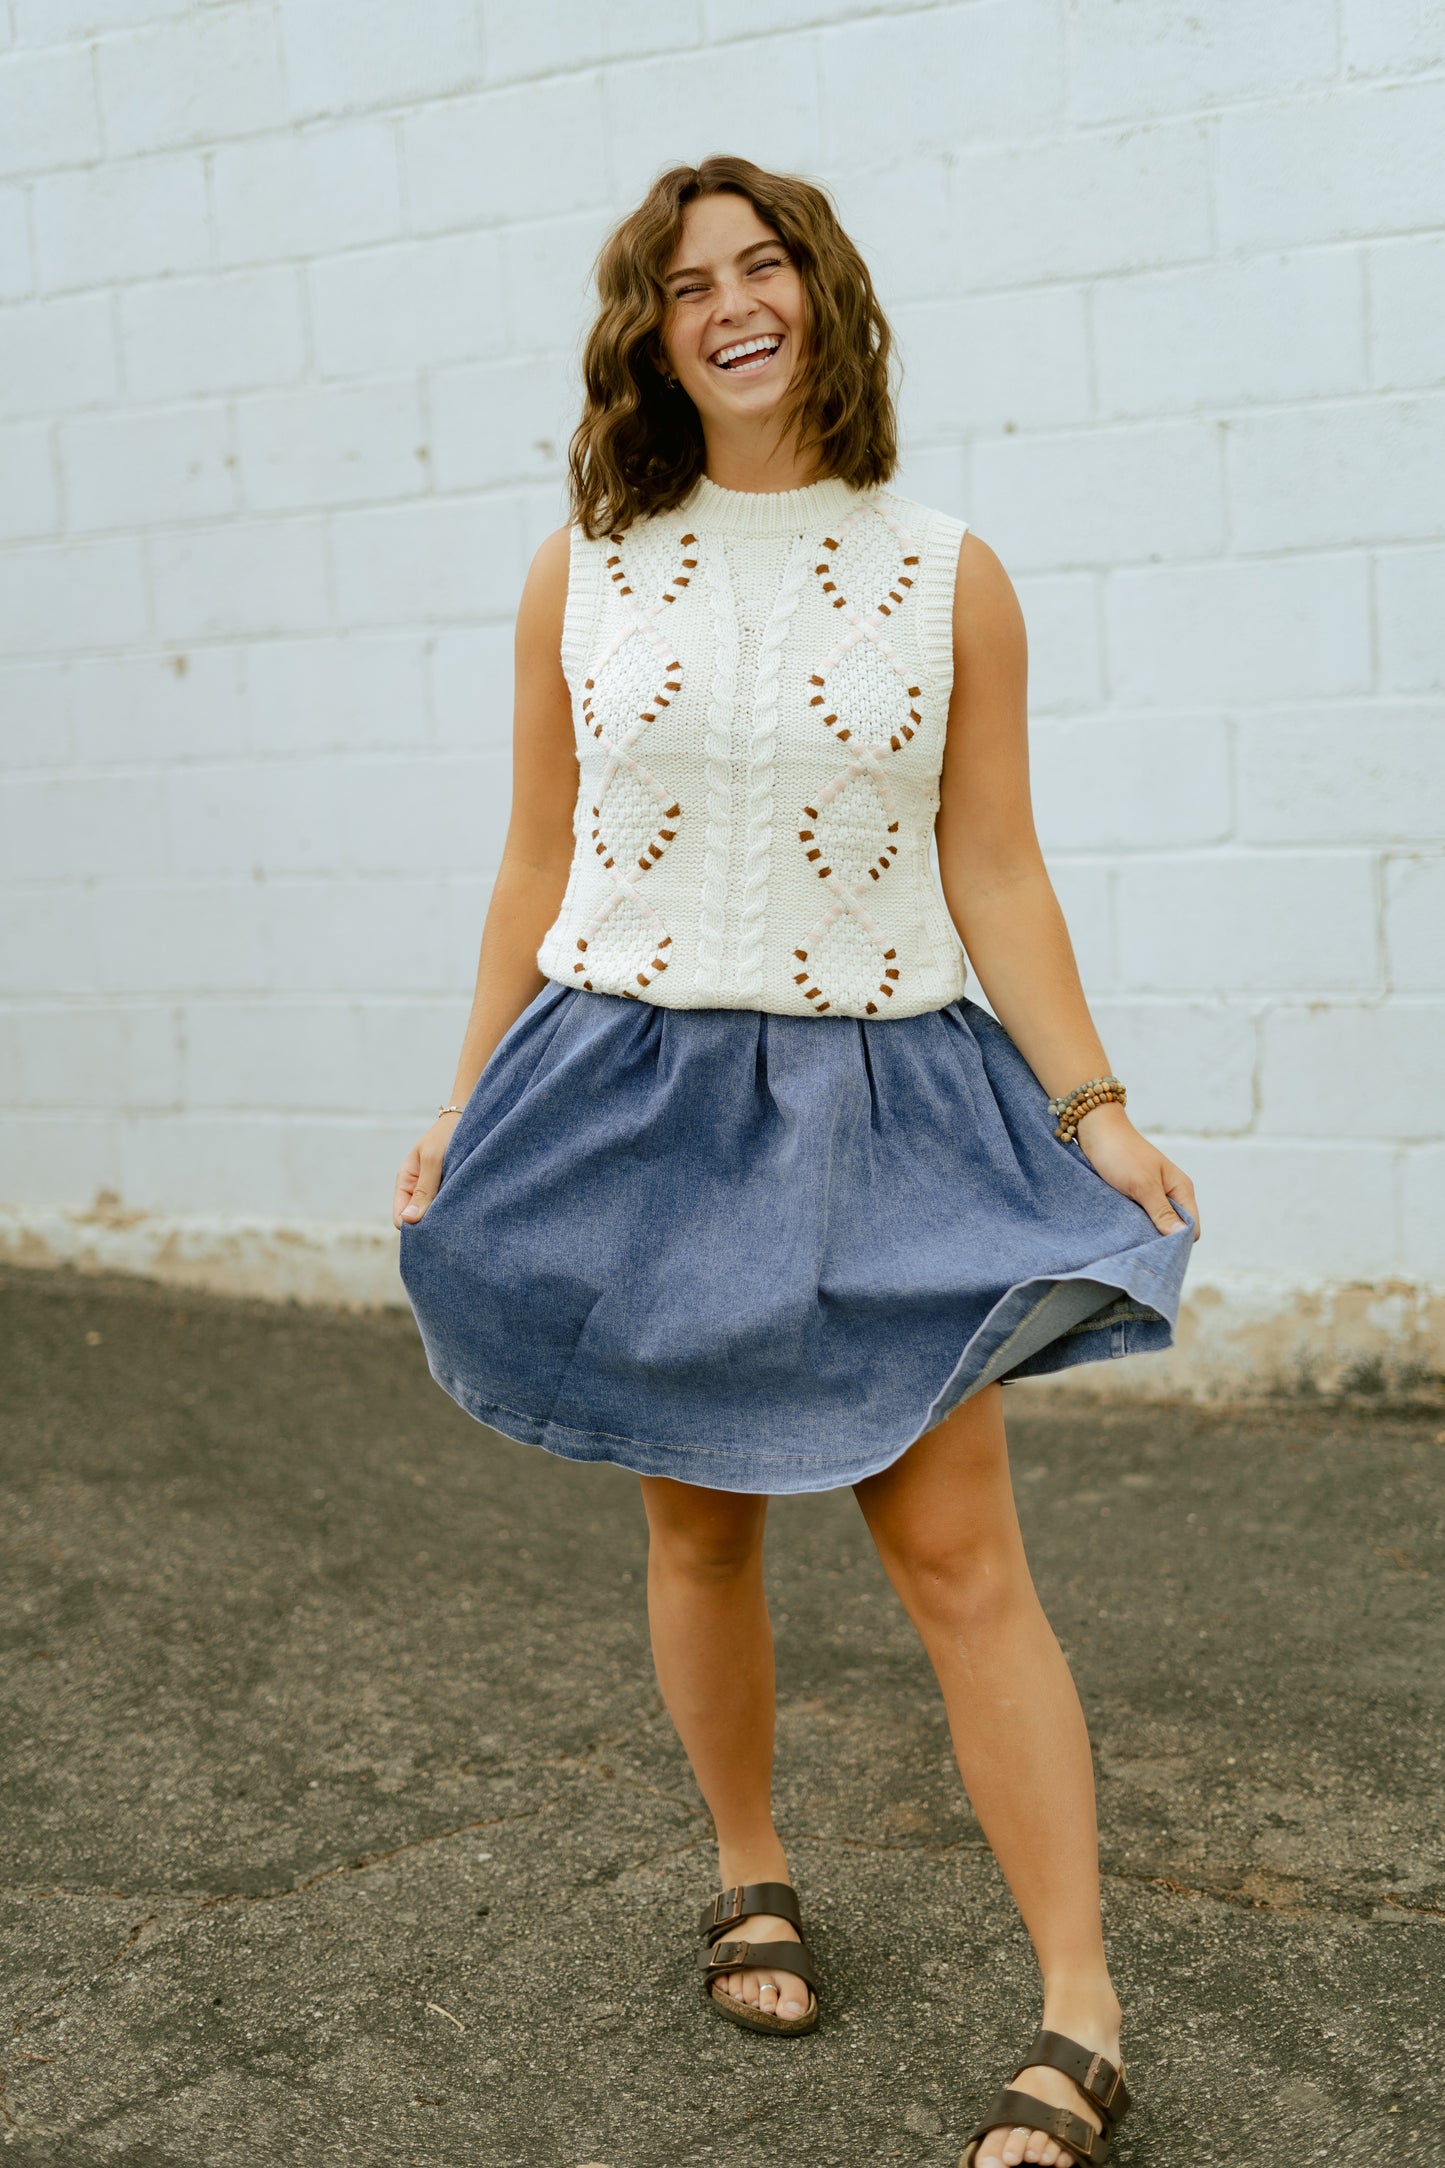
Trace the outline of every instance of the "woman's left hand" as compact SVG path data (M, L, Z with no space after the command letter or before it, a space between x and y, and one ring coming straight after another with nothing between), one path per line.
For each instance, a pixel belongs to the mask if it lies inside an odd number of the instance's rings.
M1076 1140L1093 1167L1109 1184L1141 1205L1162 1233L1175 1232L1185 1224L1173 1203L1181 1204L1194 1221L1194 1241L1200 1237L1199 1217L1193 1185L1188 1176L1135 1128L1122 1107L1116 1101L1091 1109L1078 1124Z

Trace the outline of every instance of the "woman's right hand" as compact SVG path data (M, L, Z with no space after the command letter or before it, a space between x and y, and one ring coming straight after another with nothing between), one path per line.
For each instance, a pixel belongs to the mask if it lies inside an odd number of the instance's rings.
M397 1175L393 1205L393 1224L396 1229L419 1222L434 1199L440 1185L445 1153L459 1115L450 1114L438 1118L408 1154Z

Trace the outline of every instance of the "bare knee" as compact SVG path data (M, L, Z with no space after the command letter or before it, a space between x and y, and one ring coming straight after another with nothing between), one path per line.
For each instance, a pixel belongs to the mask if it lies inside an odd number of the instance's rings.
M924 1524L874 1533L882 1562L911 1615L945 1621L977 1634L1002 1617L1023 1598L1032 1598L1032 1582L1016 1528L970 1527L962 1524Z
M715 1493L661 1479L644 1479L644 1495L649 1525L650 1560L654 1568L703 1584L729 1581L760 1570L767 1500L724 1493Z

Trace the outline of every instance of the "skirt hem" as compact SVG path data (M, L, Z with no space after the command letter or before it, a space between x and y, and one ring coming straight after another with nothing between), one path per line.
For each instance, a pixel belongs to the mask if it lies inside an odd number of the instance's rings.
M1077 1271L1044 1276L1010 1288L967 1342L944 1386L928 1402L922 1417L897 1438L879 1442L852 1462L832 1460L826 1472L799 1466L794 1455L777 1455L770 1466L753 1441L746 1457L748 1472L762 1480L698 1482L699 1463L713 1462L736 1475L740 1457L738 1445L647 1441L616 1433L580 1429L485 1397L464 1380L429 1364L433 1380L473 1419L515 1442L539 1447L557 1457L584 1463L610 1463L640 1475L659 1476L731 1493L783 1496L843 1489L884 1471L958 1407L991 1382L1005 1383L1093 1362L1167 1350L1176 1338L1169 1318L1137 1295L1121 1258L1115 1279L1102 1276L1115 1260ZM1186 1216L1186 1227L1165 1240L1192 1241L1194 1222Z

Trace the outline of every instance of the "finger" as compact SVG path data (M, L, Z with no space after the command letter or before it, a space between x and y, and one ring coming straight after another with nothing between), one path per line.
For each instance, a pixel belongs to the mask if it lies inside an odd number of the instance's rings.
M414 1146L399 1168L394 1189L393 1206L393 1225L400 1228L403 1213L412 1196L420 1170L420 1146Z
M1181 1174L1175 1178L1167 1180L1165 1186L1166 1194L1177 1205L1187 1212L1194 1223L1194 1239L1198 1241L1200 1233L1200 1219L1193 1184Z
M1153 1188L1140 1200L1161 1232L1170 1233L1182 1229L1186 1223L1174 1207L1167 1192L1162 1184Z
M411 1199L403 1211L402 1217L404 1222L414 1223L423 1217L435 1195L435 1187L424 1174L418 1181L413 1191Z
M403 1213L404 1220L414 1220L421 1217L435 1197L440 1187L444 1155L423 1150L420 1156L420 1171L410 1204Z

